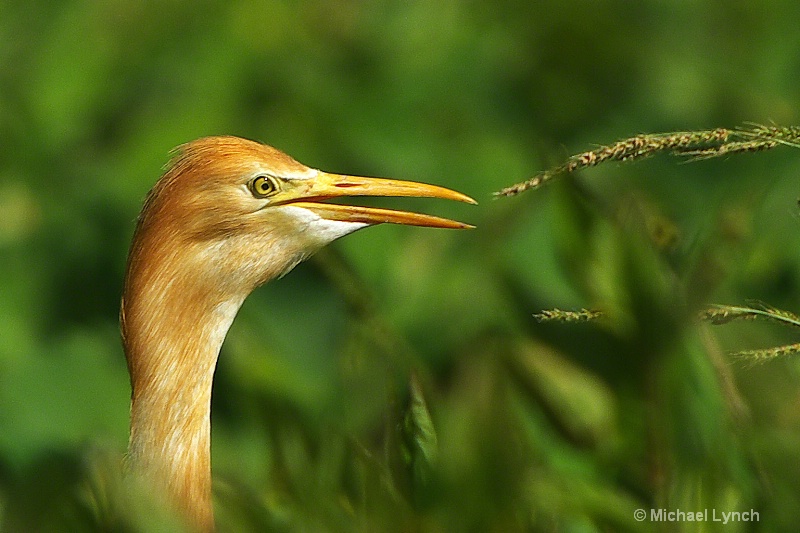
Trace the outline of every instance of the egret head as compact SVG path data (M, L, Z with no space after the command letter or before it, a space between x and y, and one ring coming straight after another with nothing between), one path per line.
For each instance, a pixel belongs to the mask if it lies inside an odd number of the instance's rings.
M206 137L179 147L166 172L150 193L141 214L131 254L132 262L145 250L173 255L179 249L185 257L172 257L193 263L193 275L214 275L216 283L231 283L246 291L284 273L323 246L340 237L370 225L389 223L446 228L468 228L466 224L428 215L370 207L325 203L329 199L346 196L389 196L434 197L474 203L472 199L460 193L436 186L412 182L331 174L305 166L278 150L263 144L235 137Z

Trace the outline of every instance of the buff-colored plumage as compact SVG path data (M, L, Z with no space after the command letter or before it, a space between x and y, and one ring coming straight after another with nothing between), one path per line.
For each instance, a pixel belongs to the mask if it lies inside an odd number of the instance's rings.
M307 167L272 147L233 137L207 137L179 147L171 164L145 200L130 249L121 310L121 327L132 387L131 430L128 460L132 470L165 493L172 505L197 531L214 529L211 495L210 437L210 401L213 375L221 345L242 302L255 287L283 274L328 242L368 225L385 222L455 228L469 226L436 217L396 211L321 203L325 198L348 195L431 196L471 202L462 194L429 185L327 174ZM276 189L263 195L253 184L259 178Z

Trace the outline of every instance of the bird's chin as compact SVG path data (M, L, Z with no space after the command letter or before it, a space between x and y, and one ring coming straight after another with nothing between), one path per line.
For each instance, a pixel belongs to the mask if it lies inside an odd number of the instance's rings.
M372 224L370 222L348 219L339 219L326 216L325 210L315 210L315 206L330 207L326 204L308 203L293 203L280 206L282 212L293 219L294 224L297 229L296 235L304 240L309 247L316 248L321 247L339 238ZM317 250L313 249L311 253Z

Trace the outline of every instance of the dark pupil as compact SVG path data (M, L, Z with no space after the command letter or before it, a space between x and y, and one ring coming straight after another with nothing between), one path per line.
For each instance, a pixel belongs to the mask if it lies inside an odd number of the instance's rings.
M272 192L273 188L274 188L272 182L267 178L258 178L257 189L260 193L264 194Z

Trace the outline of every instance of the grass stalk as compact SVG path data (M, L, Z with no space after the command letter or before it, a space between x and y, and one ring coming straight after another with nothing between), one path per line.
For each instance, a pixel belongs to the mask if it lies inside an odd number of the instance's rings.
M624 162L641 160L665 152L673 155L685 157L690 161L696 161L736 154L758 152L782 146L800 147L800 127L796 126L785 127L750 124L745 127L733 129L719 128L715 129L638 135L571 156L564 163L539 173L528 180L511 185L496 192L495 196L514 196L528 190L536 190L559 175L569 174L610 161Z

